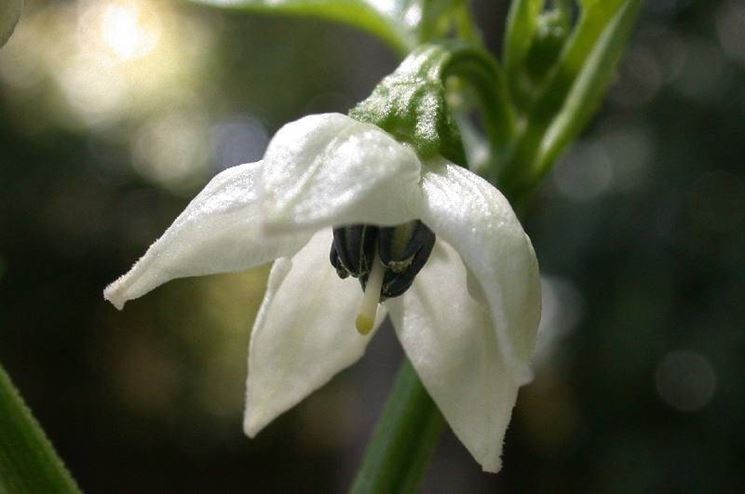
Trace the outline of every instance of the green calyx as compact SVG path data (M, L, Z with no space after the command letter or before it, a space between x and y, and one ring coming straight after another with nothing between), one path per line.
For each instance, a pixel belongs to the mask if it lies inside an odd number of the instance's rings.
M466 155L459 131L447 102L446 81L451 77L463 78L477 89L477 93L490 93L497 86L498 72L490 57L479 49L458 43L424 45L410 54L393 73L381 81L369 97L350 111L350 116L360 121L377 125L402 142L410 143L424 160L439 155L459 165L466 166Z
M465 153L459 132L446 101L446 92L443 77L443 70L450 58L450 52L440 45L426 45L411 53L393 73L382 80L369 97L350 111L350 116L360 121L376 125L387 131L400 141L411 144L423 159L439 155L464 166L466 162Z

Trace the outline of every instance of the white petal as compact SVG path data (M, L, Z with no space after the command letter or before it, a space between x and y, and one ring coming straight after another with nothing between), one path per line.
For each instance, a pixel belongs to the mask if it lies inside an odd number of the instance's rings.
M293 255L310 237L310 233L269 239L260 235L261 202L258 197L257 178L261 172L262 162L256 162L230 168L215 176L191 202L159 239L153 243L143 257L124 275L108 286L104 292L104 297L120 309L127 301L141 296L160 285L175 278L241 270L270 261L281 256Z
M12 34L21 14L23 4L23 0L2 0L0 3L0 47L2 47Z
M502 443L516 399L518 386L511 378L500 353L495 333L492 329L487 308L471 296L466 288L468 272L459 256L451 246L438 239L428 262L418 275L413 285L403 296L386 302L400 341L424 385L456 435L485 471L496 472L501 468Z
M427 165L423 179L424 201L421 218L437 235L455 248L478 283L472 284L474 295L485 297L502 356L517 384L524 384L533 378L529 363L534 349L541 308L540 284L537 260L530 241L506 198L488 182L464 168L445 162Z
M422 197L419 185L421 164L414 151L376 126L361 123L341 114L311 115L284 126L273 138L264 157L265 166L262 185L267 195L274 197L267 212L266 225L268 231L292 231L298 228L316 230L324 226L354 223L366 223L391 225L405 222L414 218L413 206L418 205Z
M332 240L330 228L317 233L306 246L290 259L278 259L272 268L265 297L252 332L249 350L244 430L252 438L269 422L330 380L336 373L357 361L362 355L371 335L362 336L355 329L356 314L362 295L358 280L351 278L340 280L329 261L329 251ZM375 330L384 317L384 310L379 310Z

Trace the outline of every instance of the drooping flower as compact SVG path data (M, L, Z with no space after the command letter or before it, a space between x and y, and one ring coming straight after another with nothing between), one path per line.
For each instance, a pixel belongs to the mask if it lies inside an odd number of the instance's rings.
M531 378L529 365L540 315L540 289L537 263L531 243L505 197L486 181L466 169L439 158L422 160L409 145L403 144L379 128L337 113L308 116L281 128L270 143L263 160L230 168L215 176L130 271L107 287L103 295L118 308L173 278L242 270L274 260L264 299L250 337L244 429L251 438L274 419L358 359L386 314L390 315L396 334L424 385L457 436L486 471L498 472L504 435L519 387ZM411 285L400 297L389 283L396 278ZM355 280L341 278L349 274L363 278L364 296ZM382 250L393 249L396 259L381 261Z

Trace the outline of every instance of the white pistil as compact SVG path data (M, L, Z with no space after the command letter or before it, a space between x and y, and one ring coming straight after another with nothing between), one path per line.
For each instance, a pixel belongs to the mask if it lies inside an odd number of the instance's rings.
M360 334L365 335L371 331L374 325L384 277L385 268L376 252L373 258L373 266L367 282L356 320L356 328Z

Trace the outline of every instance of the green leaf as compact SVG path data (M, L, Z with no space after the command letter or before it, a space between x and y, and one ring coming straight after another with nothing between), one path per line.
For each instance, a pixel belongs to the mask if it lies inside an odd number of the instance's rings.
M449 13L461 4L463 0L192 0L192 1L217 7L260 13L306 16L312 16L346 24L379 37L400 54L406 54L421 43L443 35L450 27L443 24Z
M571 27L569 20L560 9L554 9L543 13L539 18L538 29L525 61L525 70L533 83L539 85L555 63L563 47Z
M523 69L524 64L534 40L538 26L539 18L544 6L545 0L513 0L508 15L506 31L504 40L503 57L504 68L508 78L509 88L517 101L525 101L528 97L523 89L526 85L526 75Z
M591 48L583 65L576 75L570 88L566 93L561 111L555 118L541 144L541 151L537 165L539 169L548 167L568 144L575 139L596 111L606 91L616 66L632 28L640 5L640 0L627 0L617 9L597 39L593 39ZM602 2L594 2L595 8L601 8ZM587 12L593 12L591 7Z
M514 73L522 64L527 55L533 40L537 27L539 16L543 9L545 0L513 0L508 15L506 32L504 40L503 56L506 73Z
M4 369L0 365L0 493L19 494L51 493L60 494L80 494L79 489L62 462L56 454L53 447L25 404Z
M504 56L510 90L517 108L525 112L531 107L550 69L554 66L572 27L573 0L554 0L547 5L546 0L518 0L513 3L509 13L505 41Z
M578 135L597 108L604 95L618 60L633 26L640 4L640 0L582 0L579 20L563 47L557 61L545 77L524 119L524 128L516 144L514 153L510 162L503 171L500 178L503 185L513 193L518 192L547 171L564 148Z

